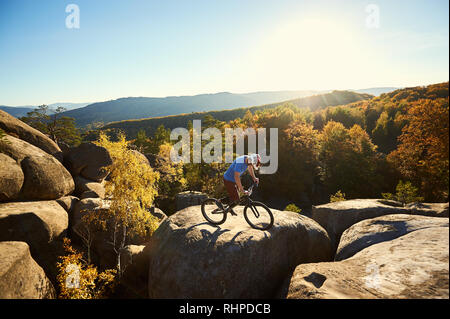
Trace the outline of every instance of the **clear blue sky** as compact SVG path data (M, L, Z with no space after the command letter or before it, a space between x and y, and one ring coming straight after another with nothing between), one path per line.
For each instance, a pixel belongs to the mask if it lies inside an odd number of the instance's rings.
M34 105L58 102L78 102L101 101L129 96L152 96L189 95L227 91L236 93L269 90L330 89L361 88L381 86L414 86L449 81L449 0L312 1L290 0L202 0L164 1L42 0L0 0L0 105ZM80 10L80 29L66 29L66 6L71 3L77 4ZM371 2L379 7L379 28L367 28L366 21L369 14L365 10Z

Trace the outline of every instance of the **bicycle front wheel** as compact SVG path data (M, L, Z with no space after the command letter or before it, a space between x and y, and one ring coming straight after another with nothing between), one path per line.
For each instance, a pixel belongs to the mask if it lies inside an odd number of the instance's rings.
M244 216L246 220L251 227L255 229L264 230L270 229L273 225L274 219L273 215L271 211L265 204L258 202L253 202L244 208Z
M219 225L225 222L227 216L226 212L222 209L220 204L217 199L212 198L208 198L202 202L201 206L201 210L203 215L206 220L212 224L217 225Z

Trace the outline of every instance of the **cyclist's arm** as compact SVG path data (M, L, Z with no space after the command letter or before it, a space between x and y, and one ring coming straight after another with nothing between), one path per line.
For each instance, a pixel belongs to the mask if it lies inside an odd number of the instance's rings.
M249 165L248 168L250 174L254 182L257 183L260 181L258 180L260 179L256 178L254 170L252 165Z
M244 190L241 183L240 176L239 172L235 172L234 175L235 182L237 186L239 191L243 193L244 193Z

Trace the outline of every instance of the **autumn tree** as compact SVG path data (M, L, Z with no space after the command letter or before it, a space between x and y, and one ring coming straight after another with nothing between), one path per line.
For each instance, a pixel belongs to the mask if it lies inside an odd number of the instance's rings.
M120 265L120 251L125 247L127 239L136 236L143 238L148 238L157 227L158 223L158 219L149 213L154 200L157 195L157 183L160 175L156 172L134 152L128 148L128 142L123 134L119 134L117 143L110 141L106 134L100 132L100 138L96 143L101 146L105 147L111 155L114 163L104 169L110 174L105 186L107 197L111 199L111 204L107 211L110 222L107 226L112 235L110 243L117 256L117 269L120 277L121 272Z
M79 252L71 246L71 241L67 238L63 238L63 245L65 254L59 257L59 261L57 264L58 273L57 278L59 293L58 298L63 299L101 299L110 297L117 283L116 270L108 269L102 272L98 272L97 267L83 259L83 254Z
M399 139L400 144L396 150L389 154L388 160L396 166L403 176L419 189L419 194L429 201L439 201L448 200L449 184L449 107L448 98L441 98L434 100L420 100L414 103L407 113L408 124L403 128L402 133Z

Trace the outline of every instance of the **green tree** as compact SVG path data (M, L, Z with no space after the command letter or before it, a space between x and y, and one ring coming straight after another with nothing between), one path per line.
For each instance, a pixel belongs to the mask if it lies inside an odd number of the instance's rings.
M164 125L161 124L156 130L153 135L145 149L146 154L147 153L158 154L160 146L166 143L170 143L170 131L169 129L165 129Z
M378 174L380 166L384 160L378 154L375 146L368 135L359 125L354 125L351 129L347 129L340 123L331 121L326 124L320 136L319 158L320 166L320 172L323 183L328 189L330 193L334 193L339 190L345 192L350 198L363 197L373 197L379 194L383 184L383 177Z
M62 114L66 109L62 107L58 107L54 110L52 110L46 105L42 105L30 112L28 112L26 117L22 117L21 120L29 125L46 134L56 143L61 142L68 144L70 146L77 146L81 141L81 134L75 126L75 119L70 117L64 116Z

